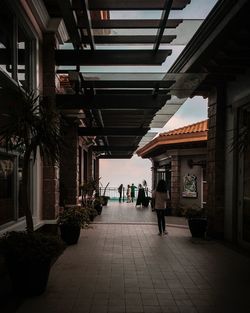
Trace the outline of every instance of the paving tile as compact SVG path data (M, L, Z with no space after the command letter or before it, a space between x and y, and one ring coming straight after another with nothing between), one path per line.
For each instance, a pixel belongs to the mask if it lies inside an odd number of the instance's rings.
M16 313L102 313L152 313L156 312L167 313L247 313L243 305L248 303L250 288L250 259L216 242L203 243L199 241L191 241L188 229L169 227L169 237L160 239L156 234L157 226L146 224L102 224L98 216L100 223L93 224L91 229L83 230L78 244L67 248L52 268L47 290L45 294L37 298L25 300ZM131 215L135 214L134 218L139 220L139 213L131 210ZM144 211L148 219L150 212Z

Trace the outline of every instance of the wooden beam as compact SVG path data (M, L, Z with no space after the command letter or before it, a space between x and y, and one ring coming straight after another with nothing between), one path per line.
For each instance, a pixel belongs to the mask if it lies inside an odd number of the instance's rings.
M93 146L92 149L94 151L112 151L110 152L118 151L116 152L125 151L134 151L139 147L137 146Z
M166 0L164 6L164 10L162 14L161 22L160 27L157 32L157 36L155 41L154 48L155 53L157 52L160 46L161 42L164 43L162 40L163 40L163 34L165 30L167 22L171 8L173 4L173 0Z
M125 0L127 1L121 0L91 0L89 4L89 9L94 11L99 10L162 10L164 6L165 2L165 0L142 0L138 1L132 0ZM181 10L185 8L191 1L192 0L174 0L173 3L172 10ZM78 8L74 6L74 0L72 4L74 10Z
M83 80L83 87L90 88L110 88L108 89L115 88L150 88L154 89L157 85L160 88L169 88L176 82L173 80L161 80L159 81L149 80L101 80ZM126 90L126 94L130 91ZM146 91L142 90L141 93L145 92Z
M130 155L104 155L98 156L98 159L128 159L132 158L133 154L128 154Z
M156 19L144 20L143 19L137 20L130 19L126 20L124 19L118 20L113 19L109 20L92 20L92 28L95 29L131 29L129 28L138 29L146 29L159 28L161 20ZM176 28L179 24L183 22L183 20L181 19L169 19L166 24L166 28ZM82 17L78 17L78 27L81 28L86 28L86 22Z
M161 65L172 52L172 50L159 50L155 55L152 50L97 50L93 51L81 50L55 50L55 57L56 65L68 66L85 65Z
M77 28L77 25L76 20L71 8L71 1L69 0L65 0L61 1L58 1L58 4L60 8L64 22L71 40L75 48L80 47L82 44L79 31Z
M117 137L122 136L129 137L140 136L144 136L147 132L150 129L148 128L100 128L95 128L79 127L78 130L78 135L81 136L111 136Z
M136 110L140 109L143 110L147 110L158 109L162 107L171 96L169 95L159 95L155 97L148 95L107 95L97 95L93 97L89 97L84 95L56 94L56 102L58 107L65 110L70 109L89 109L100 110L127 109Z
M131 36L133 35L123 36L117 36L111 35L113 36L94 36L94 40L96 44L153 44L156 40L156 36L143 35ZM178 36L174 35L167 35L162 37L161 42L162 43L169 44ZM89 43L89 39L87 38L83 39L83 43L87 44Z
M88 9L88 0L75 0L73 1L78 1L78 5L81 7L77 12L76 10L77 18L78 18L79 14L84 19L88 36L87 36L88 38L87 43L90 44L91 50L95 50L95 44L93 32L91 22L91 18L90 13Z

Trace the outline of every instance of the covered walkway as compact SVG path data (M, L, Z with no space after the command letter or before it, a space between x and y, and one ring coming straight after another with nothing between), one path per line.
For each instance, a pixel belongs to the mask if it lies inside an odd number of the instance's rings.
M135 202L129 203L124 202L120 203L117 201L109 201L108 206L103 208L102 214L95 219L95 223L120 223L143 224L156 224L157 220L156 215L151 209L150 206L146 208L138 206L135 206ZM185 218L181 217L168 216L166 219L168 225L175 226L187 226L187 222Z
M42 296L24 301L17 311L19 313L88 313L97 313L144 312L212 313L249 312L248 299L250 288L250 259L216 241L192 240L188 229L181 227L168 227L169 235L162 237L157 236L157 226L152 223L139 223L134 224L118 222L114 224L114 215L115 205L104 208L104 212L89 229L83 230L78 244L67 248L62 256L57 260L52 269L46 293ZM151 209L139 211L123 202L119 210L130 210L131 215L145 217L148 222ZM113 223L105 223L109 218Z

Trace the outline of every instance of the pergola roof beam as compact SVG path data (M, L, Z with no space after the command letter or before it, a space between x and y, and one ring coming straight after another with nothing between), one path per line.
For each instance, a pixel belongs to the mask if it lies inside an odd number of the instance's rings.
M85 27L87 31L88 36L88 44L90 44L91 50L95 50L95 45L93 32L92 28L91 21L90 13L88 9L88 0L73 0L73 2L78 2L79 7L80 5L80 10L76 11L77 16L81 15L83 18L85 22Z
M139 136L143 136L148 132L149 128L123 128L107 128L109 127L102 128L98 128L90 127L92 128L83 127L82 128L78 128L78 135L81 136L111 136L118 137L122 136L129 137Z
M161 65L165 60L167 56L171 55L172 50L159 50L155 55L152 50L97 50L93 51L81 50L55 50L55 57L56 65L72 66L73 65L120 65Z
M143 0L137 1L133 0L129 0L123 1L125 0L91 0L89 4L89 10L95 10L93 11L100 10L162 10L164 6L165 2L165 0ZM173 4L172 9L175 10L181 10L185 8L187 4L188 4L192 1L190 0L173 0ZM78 7L73 6L74 9Z
M102 36L94 36L94 40L96 44L147 44L153 44L156 40L156 36L144 35L134 36L128 35L130 36L104 36L100 35ZM177 36L175 35L169 35L165 36L161 36L161 42L166 44L170 44ZM83 38L83 43L89 44L89 36L87 40Z
M161 22L160 27L157 32L157 38L155 42L154 49L155 53L157 52L162 41L164 44L163 37L164 31L166 27L167 22L171 8L172 4L173 4L173 0L165 0L164 9L163 13L162 14Z
M158 81L154 80L84 80L83 83L85 88L138 88L152 88L152 89L156 87L156 84L160 88L169 88L176 82L173 80L162 80ZM129 93L129 90L126 90L126 93Z
M132 158L133 154L129 154L128 156L128 154L122 155L118 154L120 155L102 155L98 156L98 159L128 159Z
M151 19L143 20L145 19L137 20L130 19L126 20L127 19L120 20L111 19L107 20L92 20L92 28L95 29L132 29L130 28L137 29L147 29L160 28L161 24L161 20L159 19ZM181 19L168 19L167 23L166 24L166 28L176 28L179 24L183 22L183 20ZM79 16L78 21L78 27L81 28L85 28L87 27L86 22L83 18Z
M80 47L82 44L80 34L78 28L77 30L77 25L76 20L71 8L71 1L69 0L64 0L62 1L58 1L66 27L71 40L75 48Z
M124 151L134 151L139 147L137 146L93 146L92 149L94 151L119 151L117 152Z
M97 95L93 97L89 97L84 95L80 95L58 94L56 97L56 101L58 106L63 109L99 109L103 110L118 109L132 109L136 110L140 109L145 110L159 109L164 105L166 101L170 99L171 95L159 95L155 97L147 95L101 95Z

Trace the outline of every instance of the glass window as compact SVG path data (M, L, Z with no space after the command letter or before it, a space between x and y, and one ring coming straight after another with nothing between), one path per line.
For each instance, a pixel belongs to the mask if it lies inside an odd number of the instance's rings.
M14 161L12 157L0 155L0 225L1 225L14 220L15 218L15 211L14 190Z

